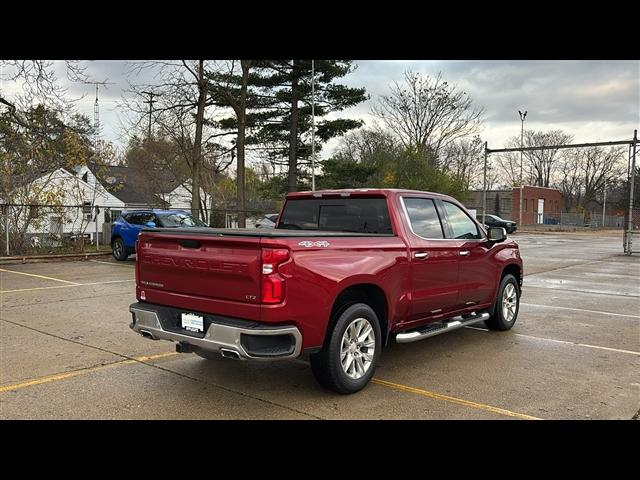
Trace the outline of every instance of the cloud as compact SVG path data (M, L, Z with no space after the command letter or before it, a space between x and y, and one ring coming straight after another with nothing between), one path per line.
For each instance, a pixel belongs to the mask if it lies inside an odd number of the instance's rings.
M636 61L411 61L407 62L389 61L362 61L345 82L352 86L365 86L372 100L344 112L343 116L359 116L369 113L371 105L382 95L387 94L393 81L402 82L405 70L431 75L441 72L444 78L469 94L476 105L484 107L486 120L483 136L490 144L501 145L520 131L520 118L517 110L527 110L526 128L538 130L564 129L581 142L630 138L640 122L640 62Z
M432 75L442 72L443 77L468 93L476 104L485 108L485 126L483 137L492 145L497 147L505 144L509 137L520 134L520 121L517 110L527 110L526 128L540 130L561 129L575 136L576 141L611 140L629 138L640 123L640 62L636 61L403 61L368 61L354 61L356 68L353 73L343 78L341 82L350 86L365 87L372 99L337 114L336 117L361 118L368 124L372 122L371 106L380 96L389 93L389 87L395 81L402 82L406 70ZM92 61L83 63L87 68L86 73L95 81L107 80L115 83L99 89L100 117L104 138L122 146L126 144L126 133L121 127L126 112L120 111L117 106L128 87L128 82L150 84L156 81L153 71L142 71L127 78L126 73L130 66L124 61ZM92 118L95 95L95 86L68 82L64 62L56 62L56 73L72 98L85 97L77 102L78 109ZM323 149L322 157L329 155L338 142L333 140ZM3 91L17 92L16 85L2 84Z

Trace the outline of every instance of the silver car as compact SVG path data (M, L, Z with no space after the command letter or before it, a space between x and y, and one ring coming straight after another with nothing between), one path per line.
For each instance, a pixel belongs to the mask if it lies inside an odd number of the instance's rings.
M275 214L267 214L256 222L256 228L275 228L275 226L277 222L279 214L277 213Z

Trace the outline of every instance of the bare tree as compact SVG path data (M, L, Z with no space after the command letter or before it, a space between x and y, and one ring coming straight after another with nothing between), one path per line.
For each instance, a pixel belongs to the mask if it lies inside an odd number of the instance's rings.
M53 62L48 60L0 60L1 75L0 79L6 82L16 82L20 86L22 97L30 99L35 103L43 104L50 110L62 111L64 107L68 106L69 101L66 96L67 90L61 86L55 73ZM85 73L86 68L79 61L65 61L69 81L79 82L88 80ZM6 106L15 113L17 109L15 103L9 100L10 93L0 86L0 102Z
M510 187L519 186L520 182L520 153L508 152L506 153L499 153L491 156L496 159L495 160L500 177L504 184ZM508 142L506 148L512 148ZM519 144L514 147L519 147Z
M549 187L553 176L560 165L566 151L557 149L546 149L526 152L526 169L527 177L531 185L545 187ZM555 130L546 132L539 131L537 132L529 131L525 132L525 146L550 146L568 144L572 142L574 137L560 130Z
M430 151L435 163L446 147L458 139L479 133L482 123L483 109L474 107L471 99L467 93L443 80L440 72L435 77L407 71L403 85L395 82L391 88L391 94L383 96L372 108L372 113L382 120L388 129L398 137L405 147L417 148L422 153Z
M614 147L608 148L596 147L572 150L564 161L561 176L557 186L563 193L565 200L565 207L569 209L580 207L584 208L589 202L597 201L606 183L611 184L623 176L625 171L624 158L624 149Z
M397 154L399 147L398 142L390 132L383 129L378 125L375 125L370 128L363 128L349 133L343 136L340 140L339 146L336 153L350 160L362 163L377 163L381 152L393 155Z
M212 129L209 120L213 113L209 110L212 105L209 74L215 67L215 63L202 60L181 60L179 61L164 61L138 62L130 64L128 74L132 79L144 71L154 72L157 82L153 84L130 84L130 92L135 93L133 97L123 99L123 106L134 115L129 120L129 128L133 131L142 131L149 114L147 105L144 101L144 91L151 90L160 94L153 112L152 121L159 126L162 133L179 145L190 172L191 208L193 214L200 217L207 217L200 214L202 208L201 193L204 158L202 153L207 149L209 142L214 141L217 135ZM228 135L224 133L218 136Z
M523 153L523 183L534 186L550 187L553 182L554 176L566 156L566 150L549 148L551 149L527 151ZM523 146L528 147L552 146L572 143L573 136L560 130L545 131L537 131L525 130ZM506 152L498 155L497 160L501 173L509 184L513 186L520 186L520 152ZM521 148L521 141L519 136L514 136L507 141L506 148Z
M443 150L443 154L441 160L441 168L446 172L461 180L467 189L472 186L482 186L483 179L484 151L484 145L480 136L475 136L472 140L464 139L457 142L451 143ZM491 178L493 184L495 181L495 174Z

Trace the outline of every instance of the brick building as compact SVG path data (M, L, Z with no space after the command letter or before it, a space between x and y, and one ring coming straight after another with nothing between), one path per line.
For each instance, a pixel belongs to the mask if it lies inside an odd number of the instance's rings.
M562 193L558 189L532 186L523 186L523 213L522 224L529 225L547 223L559 223L561 214L564 210L564 201ZM487 213L499 216L505 219L516 221L520 224L519 215L520 188L515 187L510 190L488 190L486 203ZM475 209L478 214L482 214L482 190L474 190L469 192L466 207L470 209Z

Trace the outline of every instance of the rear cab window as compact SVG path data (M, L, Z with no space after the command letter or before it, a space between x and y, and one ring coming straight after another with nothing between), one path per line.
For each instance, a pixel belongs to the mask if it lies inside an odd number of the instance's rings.
M277 229L302 230L309 230L374 234L384 234L393 235L386 197L347 197L343 198L293 198L287 200Z
M433 199L416 197L403 197L402 201L404 205L411 229L413 233L425 239L444 239L444 231Z

